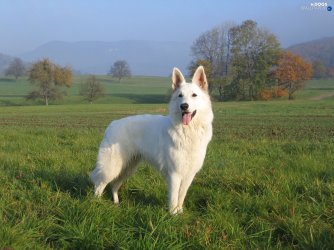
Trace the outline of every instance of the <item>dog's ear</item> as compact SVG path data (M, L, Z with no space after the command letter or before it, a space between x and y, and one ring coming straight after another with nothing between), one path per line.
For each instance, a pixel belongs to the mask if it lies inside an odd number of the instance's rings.
M185 79L181 72L178 68L174 67L172 75L172 86L173 90L176 90L184 81L185 83Z
M193 76L192 81L193 83L197 84L200 88L206 92L208 92L208 84L205 72L203 66L199 66L196 70Z

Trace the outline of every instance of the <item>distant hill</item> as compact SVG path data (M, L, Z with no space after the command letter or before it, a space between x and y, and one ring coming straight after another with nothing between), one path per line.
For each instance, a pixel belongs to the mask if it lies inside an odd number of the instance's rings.
M25 62L33 62L43 58L49 58L53 61L63 66L70 65L75 73L90 74L107 74L112 64L117 60L125 60L129 63L133 75L169 76L173 67L179 67L186 75L188 66L191 60L190 51L191 44L179 42L139 41L129 40L131 41L115 41L111 42L91 41L68 42L58 41L49 42L31 51L20 56ZM294 45L286 49L300 55L309 61L320 60L327 67L334 67L334 37L330 37ZM13 57L6 55L0 53L0 75L7 68Z
M4 74L4 72L7 68L10 63L14 58L15 57L11 57L11 56L0 53L0 75Z
M25 61L35 61L42 58L48 58L61 65L69 65L76 71L86 74L106 74L114 62L121 59L127 61L131 68L133 75L145 75L168 76L171 72L173 67L176 66L185 71L190 61L190 44L175 42L138 41L119 41L111 42L89 41L71 42L54 41L43 45L32 51L21 56Z
M325 38L299 44L297 44L287 48L287 50L297 54L310 61L320 60L326 67L334 67L334 37L327 37L329 38Z

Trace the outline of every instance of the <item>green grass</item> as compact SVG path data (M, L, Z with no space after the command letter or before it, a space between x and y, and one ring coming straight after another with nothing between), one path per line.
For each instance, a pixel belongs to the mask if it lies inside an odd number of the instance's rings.
M151 77L137 76L122 79L121 82L110 76L105 76L101 75L96 77L104 86L106 94L104 97L98 99L93 103L102 104L128 104L151 103L166 103L169 98L171 82L171 78L161 77ZM27 78L19 78L16 82L14 78L0 78L0 106L11 106L42 105L44 104L42 100L34 101L27 101L25 98L28 93L32 91L34 87L30 83ZM334 94L334 80L310 80L305 83L305 90L296 92L296 99L309 99L318 97L323 98L324 94ZM87 75L75 76L71 88L64 88L66 94L62 100L52 101L50 103L56 105L69 104L83 104L87 103L82 96L79 95L80 89L80 85L85 82Z
M305 89L302 91L297 91L296 94L296 98L299 99L306 99L320 97L324 95L325 94L330 94L334 95L334 79L324 79L320 80L310 80L305 83Z
M313 94L300 92L300 97L293 101L243 102L214 103L214 133L203 168L196 177L186 197L184 214L170 217L167 207L167 192L165 183L158 173L143 162L137 173L124 184L120 191L121 206L112 205L109 188L99 200L93 196L93 188L88 179L89 172L94 168L98 147L109 121L130 115L144 113L167 114L166 103L150 104L136 104L145 100L145 93L150 94L154 97L163 95L169 85L165 79L152 79L144 78L131 88L136 83L135 78L125 84L114 82L110 83L110 90L124 94L117 103L114 96L100 101L111 104L79 104L74 94L64 101L68 105L34 106L0 106L0 249L309 249L332 249L334 241L334 99L312 100L314 96L322 95L323 87L332 90L332 82L310 82L306 90ZM9 90L16 95L20 95L19 88L0 86L1 95L8 95ZM7 97L10 104L18 105L21 97ZM132 89L136 95L136 99L125 96ZM153 80L157 80L157 86L143 90L148 85L153 86Z
M159 77L142 77L138 76L129 78L123 78L120 82L110 76L97 76L98 80L101 82L105 89L106 95L102 98L99 99L94 103L165 103L168 99L171 83L169 78ZM19 78L17 82L16 80L11 78L0 78L0 106L40 105L43 105L43 101L28 101L24 98L28 93L32 91L34 87L26 78ZM51 104L82 104L87 103L82 96L79 95L80 89L80 85L85 82L87 76L75 76L71 88L64 88L66 94L62 100L52 101Z

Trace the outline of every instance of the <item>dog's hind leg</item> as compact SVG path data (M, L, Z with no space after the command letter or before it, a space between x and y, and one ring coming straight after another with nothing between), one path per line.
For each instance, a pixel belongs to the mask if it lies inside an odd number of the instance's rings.
M103 183L100 183L96 185L95 186L95 190L94 192L95 196L100 197L101 197L102 194L107 184L108 183L101 182Z
M101 197L102 194L105 188L110 181L110 179L104 178L105 176L101 170L102 169L97 168L96 167L92 173L91 172L90 178L94 184L94 192L95 196L100 197Z
M126 165L123 169L123 170L117 178L111 182L112 190L112 194L114 203L117 204L119 203L118 191L124 181L133 174L136 170L139 162L141 158L138 155L137 157L133 157Z
M90 176L90 178L94 184L95 190L94 192L96 196L100 197L108 183L109 183L117 178L121 171L123 162L121 158L116 156L119 154L114 154L115 150L111 147L104 147L106 148L101 148L99 149L98 160L96 166L96 167L93 171Z

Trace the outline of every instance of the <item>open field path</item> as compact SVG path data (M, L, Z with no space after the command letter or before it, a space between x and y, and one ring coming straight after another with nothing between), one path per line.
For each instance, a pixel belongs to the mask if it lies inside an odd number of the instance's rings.
M331 93L327 93L312 97L312 98L309 99L313 100L321 100L329 98L334 97L334 92L329 92Z

